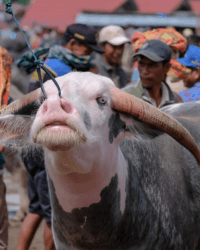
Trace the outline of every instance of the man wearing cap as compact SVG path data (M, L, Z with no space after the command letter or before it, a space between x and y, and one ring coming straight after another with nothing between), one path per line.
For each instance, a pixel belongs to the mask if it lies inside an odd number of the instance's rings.
M173 103L177 103L182 101L179 95L172 91L165 81L167 73L170 68L170 61L172 53L170 47L165 43L158 40L147 40L142 46L138 52L133 55L133 58L138 60L138 67L140 78L133 87L140 91L140 95L139 97L153 105L159 108Z
M72 70L85 71L92 71L94 67L90 54L94 51L98 53L104 53L103 49L97 45L96 36L96 29L92 27L88 26L84 24L80 24L76 23L68 26L64 35L62 45L54 45L49 49L48 58L43 65L56 77L58 77L68 73ZM36 70L32 77L29 89L29 92L34 90L40 87L39 79ZM42 77L44 82L50 79L48 75L43 72Z
M117 87L121 88L125 86L129 81L129 80L126 75L126 74L120 65L124 48L125 43L130 42L130 39L127 38L123 29L119 26L113 25L108 25L110 26L106 26L100 30L98 39L99 43L103 50L105 50L105 53L101 55L97 54L95 57L94 63L98 68L98 74L105 76L113 80L113 81Z
M183 81L184 81L184 85L187 87L189 87L189 89L181 92L179 94L182 98L184 102L187 102L200 100L200 48L196 46L192 45L190 45L184 57L182 58L177 59L180 63L187 67L191 69L191 73L188 74Z

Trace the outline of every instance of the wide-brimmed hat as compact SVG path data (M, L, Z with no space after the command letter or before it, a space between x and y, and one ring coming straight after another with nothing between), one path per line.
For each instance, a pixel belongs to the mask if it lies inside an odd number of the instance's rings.
M200 48L196 46L192 45L190 45L187 50L185 56L182 58L177 59L181 64L187 67L192 67L197 68L195 67L200 67Z
M102 28L99 33L99 41L100 43L107 42L111 44L116 46L121 45L128 42L132 42L131 41L130 39L126 37L124 30L120 26L114 25L109 25Z
M97 39L96 41L97 34L97 30L93 27L84 24L80 24L76 23L77 24L73 24L67 27L67 29L65 33L65 37L75 38L77 40L85 44L89 47L95 51L99 53L103 53L105 52L101 47L97 45Z

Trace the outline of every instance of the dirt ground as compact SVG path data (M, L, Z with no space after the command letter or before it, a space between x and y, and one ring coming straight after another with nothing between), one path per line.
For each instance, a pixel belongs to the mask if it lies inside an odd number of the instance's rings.
M9 235L8 250L16 250L17 246L17 243L20 229L22 222L11 221L10 219L9 224ZM29 250L44 250L43 232L44 230L44 221L42 221L42 222L38 229L30 247Z

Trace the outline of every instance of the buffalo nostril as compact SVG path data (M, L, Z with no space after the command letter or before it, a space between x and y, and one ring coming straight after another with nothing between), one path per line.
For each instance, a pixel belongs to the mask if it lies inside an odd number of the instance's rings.
M61 105L61 107L65 112L70 113L71 113L72 109L70 105Z
M72 113L73 111L73 107L71 103L64 99L61 99L61 107L64 111L68 113Z

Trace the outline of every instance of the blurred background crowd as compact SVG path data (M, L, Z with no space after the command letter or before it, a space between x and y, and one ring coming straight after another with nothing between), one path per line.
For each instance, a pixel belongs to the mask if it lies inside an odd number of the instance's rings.
M73 23L77 23L87 25L95 29L97 42L100 47L105 51L104 57L109 65L114 66L111 59L109 64L109 49L107 43L118 47L122 45L121 54L117 62L120 66L121 74L110 76L118 87L136 86L140 77L140 72L138 70L138 57L133 58L133 54L138 52L148 40L160 40L169 46L172 54L170 61L170 69L167 71L165 80L172 91L177 94L187 90L200 81L200 50L197 49L200 47L200 1L194 0L171 0L167 1L153 0L126 0L104 1L96 2L89 0L82 1L76 0L69 4L64 0L13 0L13 11L32 49L37 52L40 58L47 59L47 52L54 45L63 46L63 39L71 31L66 29ZM5 13L5 1L0 0L0 45L8 51L12 58L12 62L10 96L14 101L30 91L30 83L33 76L34 72L26 68L23 63L23 56L31 53L19 29L11 16ZM28 211L29 201L27 193L27 174L20 157L15 155L12 159L7 158L6 167L7 171L13 174L13 180L18 184L17 188L20 195L20 203L17 212L8 207L11 221L22 221ZM91 51L92 64L93 72L106 75L101 67L101 59L97 52L102 53L102 51L97 48ZM116 29L115 39L117 33L126 40L114 44L109 37L109 33ZM189 55L193 53L194 61L190 60L190 65L179 59L184 58L189 48L190 50ZM185 97L189 93L185 91L181 101L185 101ZM86 30L86 37L92 31ZM200 100L200 87L197 94ZM74 36L79 31L75 29L73 35ZM141 68L141 62L139 62L139 68ZM108 31L104 28L108 27ZM7 155L11 155L8 151Z
M75 22L90 25L94 27L98 30L107 25L118 25L123 28L127 37L132 40L131 43L126 43L122 58L122 65L130 80L134 69L134 65L131 54L139 49L138 42L141 44L144 40L138 34L146 32L146 39L152 39L160 35L160 39L164 39L167 35L163 38L164 32L160 31L152 37L147 31L155 29L168 28L168 36L171 36L172 32L169 29L173 29L180 33L186 40L186 42L181 41L182 45L174 45L177 38L174 37L171 43L177 58L182 56L190 44L197 46L199 45L200 25L200 2L193 0L182 0L170 1L161 4L158 0L151 1L143 0L139 1L135 0L126 0L128 1L119 0L112 3L107 3L104 1L95 6L90 0L84 1L84 4L79 1L66 9L64 0L54 1L40 0L42 1L18 0L12 1L14 13L22 28L24 33L33 49L40 47L44 47L48 48L54 44L61 44L64 33L67 25ZM28 90L28 86L27 82L30 76L26 74L16 66L16 61L24 52L29 51L27 45L22 36L16 24L11 16L5 13L5 5L3 0L0 0L0 45L8 50L13 59L12 74L12 84L11 95L15 85L24 95ZM172 74L170 79L174 82L177 82L176 77ZM179 72L179 77L183 78L182 72Z

